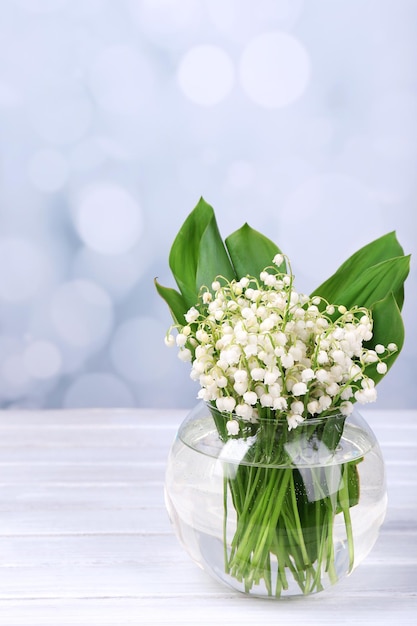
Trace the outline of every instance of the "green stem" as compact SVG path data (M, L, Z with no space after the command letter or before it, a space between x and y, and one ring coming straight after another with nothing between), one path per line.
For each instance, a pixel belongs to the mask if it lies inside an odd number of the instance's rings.
M237 529L232 545L233 549L229 562L230 571L235 573L239 578L243 579L251 586L260 574L261 578L268 568L266 564L270 556L271 531L276 532L276 528L292 470L288 469L284 470L279 469L269 470L264 469L262 479L263 487L260 491L252 509L242 511L239 517Z
M227 490L228 480L226 476L224 476L223 481L223 549L225 568L226 573L229 573L230 569L229 568L227 546L227 521L228 517L227 496Z
M346 530L349 558L349 574L352 570L354 565L354 544L353 531L350 513L350 502L349 485L348 464L344 464L342 471L342 485L340 491L340 505L343 513Z
M268 424L257 439L247 460L248 464L239 464L232 475L225 466L224 495L224 520L223 524L225 569L227 573L241 583L247 594L262 581L268 594L278 597L289 588L289 573L304 594L322 590L324 573L332 584L337 581L333 533L336 514L343 513L349 553L349 570L353 567L354 549L350 507L358 502L358 476L351 469L348 463L336 466L314 467L299 470L290 466L280 467L279 462L283 464L286 440L285 432L274 447L275 426ZM236 527L229 549L227 539L227 525L230 521L227 510L229 489L236 518Z

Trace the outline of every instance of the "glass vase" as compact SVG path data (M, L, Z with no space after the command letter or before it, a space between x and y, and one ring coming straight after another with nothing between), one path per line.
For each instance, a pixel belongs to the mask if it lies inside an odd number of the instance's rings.
M235 416L222 413L201 401L189 414L179 428L168 458L165 489L166 506L178 539L196 563L222 583L245 594L275 598L320 592L351 573L373 547L385 515L387 503L384 464L379 445L371 429L356 410L348 417L338 414L322 418L306 420L290 431L286 421L260 417L256 423L244 421Z

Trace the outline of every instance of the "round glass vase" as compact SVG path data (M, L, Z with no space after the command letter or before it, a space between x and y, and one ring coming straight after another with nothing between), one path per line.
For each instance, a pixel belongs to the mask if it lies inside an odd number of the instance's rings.
M224 414L201 402L190 412L180 427L168 458L165 488L166 506L178 539L195 562L222 583L245 594L274 598L311 594L324 590L352 572L373 547L385 515L387 503L384 464L377 440L365 421L356 410L347 418L340 414L307 420L290 431L285 419L260 418L257 423L250 423L230 414Z

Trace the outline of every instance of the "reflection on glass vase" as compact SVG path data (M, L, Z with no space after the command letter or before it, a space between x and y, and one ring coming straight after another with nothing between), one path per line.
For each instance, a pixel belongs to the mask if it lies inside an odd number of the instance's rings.
M338 414L307 420L290 431L286 422L263 418L252 424L233 416L235 434L230 435L230 414L224 414L204 403L199 403L181 425L170 452L167 466L165 493L168 512L178 538L195 562L221 582L243 593L274 598L315 593L332 585L350 573L366 556L374 545L385 514L387 505L384 464L379 446L370 428L357 411L348 417Z

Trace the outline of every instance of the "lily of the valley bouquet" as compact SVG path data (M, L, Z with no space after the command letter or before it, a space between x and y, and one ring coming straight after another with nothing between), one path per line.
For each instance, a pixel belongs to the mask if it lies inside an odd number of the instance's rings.
M273 242L246 224L222 242L213 209L202 198L180 229L168 257L179 291L156 284L157 290L169 306L174 322L166 337L166 344L178 347L180 358L191 365L191 378L200 384L199 398L209 405L221 441L242 440L248 442L244 460L234 472L225 472L225 534L230 497L237 522L232 540L224 551L224 572L242 583L246 591L263 582L269 594L279 596L288 586L289 572L303 593L321 590L323 572L333 583L336 578L333 534L336 516L342 516L351 570L355 556L350 510L357 505L361 488L358 467L362 457L341 464L337 488L327 489L328 476L322 467L314 470L314 458L308 477L297 469L294 458L303 453L300 440L309 439L311 454L324 449L331 455L340 444L345 420L353 411L355 403L368 403L376 400L376 384L383 378L403 347L404 333L401 312L404 296L403 286L410 264L392 231L357 251L327 280L308 295L297 292L290 261ZM272 582L271 562L276 563L276 580Z

